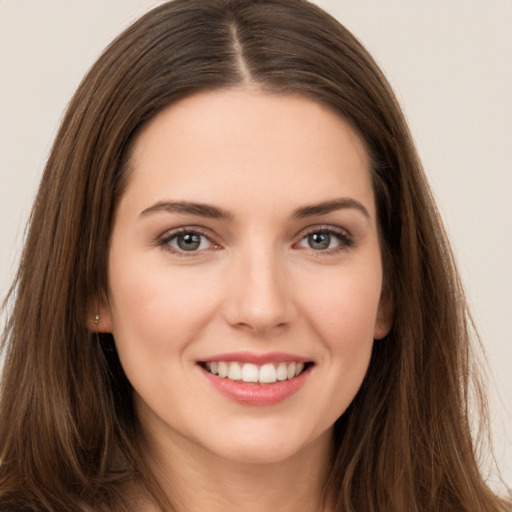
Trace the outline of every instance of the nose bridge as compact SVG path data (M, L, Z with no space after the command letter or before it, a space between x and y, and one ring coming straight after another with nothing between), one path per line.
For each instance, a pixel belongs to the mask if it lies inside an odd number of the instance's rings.
M248 245L239 251L234 259L229 278L228 294L225 307L226 319L232 326L243 326L259 333L263 333L276 327L281 327L291 322L294 317L295 310L291 290L291 283L287 276L284 258L278 249L271 243L256 242Z

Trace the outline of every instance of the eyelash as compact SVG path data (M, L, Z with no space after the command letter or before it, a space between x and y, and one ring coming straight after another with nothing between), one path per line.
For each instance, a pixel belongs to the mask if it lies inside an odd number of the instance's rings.
M326 256L338 253L351 248L356 244L352 236L345 230L340 228L338 229L332 227L322 226L318 226L310 229L303 233L299 241L296 245L304 241L310 236L314 234L325 234L335 238L340 242L337 246L323 250L314 250L313 248L309 248L315 256Z
M198 235L203 238L207 239L214 249L220 248L220 245L214 242L210 234L208 234L198 227L183 227L166 233L160 238L157 240L157 244L172 254L182 257L187 257L198 256L196 255L206 249L190 251L182 250L170 246L170 242L176 239L181 235Z
M161 247L175 255L182 257L191 257L196 256L205 250L218 249L222 246L213 241L210 234L197 227L184 227L166 233L157 240L157 245ZM308 248L304 247L303 249L308 249L317 256L330 255L338 253L354 246L354 240L348 232L342 229L336 229L332 227L326 227L321 226L312 228L301 234L299 241L294 244L294 248L313 234L324 234L336 238L340 243L334 247L321 250L316 250L310 247ZM205 249L187 251L170 246L170 242L178 238L181 235L197 235L206 239L212 247Z

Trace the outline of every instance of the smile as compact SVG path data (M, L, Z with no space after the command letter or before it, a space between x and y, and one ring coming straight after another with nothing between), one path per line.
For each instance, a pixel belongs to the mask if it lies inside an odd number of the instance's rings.
M300 375L306 367L307 363L299 362L291 362L269 363L259 365L252 363L246 363L235 361L214 361L201 364L205 370L214 375L234 381L240 381L248 383L272 384L278 381L285 381L291 379Z
M299 391L304 385L311 375L315 362L302 356L281 352L258 354L247 352L233 352L207 357L197 362L202 374L213 388L229 399L246 406L272 406L284 401Z

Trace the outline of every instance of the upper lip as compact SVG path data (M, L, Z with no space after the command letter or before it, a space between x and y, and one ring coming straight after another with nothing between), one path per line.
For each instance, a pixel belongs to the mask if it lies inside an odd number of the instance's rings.
M239 352L233 352L213 355L197 361L202 363L209 362L233 362L250 363L258 365L262 365L268 363L293 362L300 362L305 363L312 362L312 360L295 354L280 352L257 353L243 351Z

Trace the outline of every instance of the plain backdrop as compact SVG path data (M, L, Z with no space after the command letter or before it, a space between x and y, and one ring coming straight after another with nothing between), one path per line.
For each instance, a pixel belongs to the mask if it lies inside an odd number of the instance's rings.
M499 464L507 483L512 486L512 337L509 323L512 314L512 0L318 0L319 4L332 13L366 45L388 77L404 109L451 238L476 321L486 349L490 368L492 421ZM23 230L45 161L65 107L83 75L106 45L133 20L160 2L151 0L0 0L0 295L4 296L12 279L23 240Z

